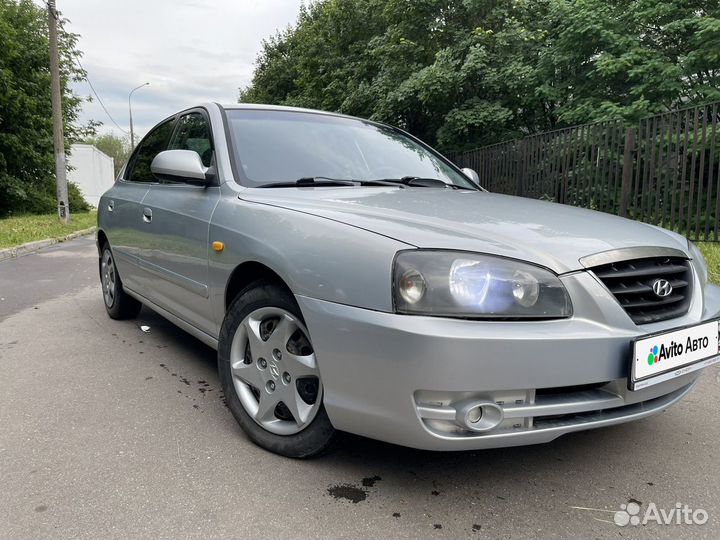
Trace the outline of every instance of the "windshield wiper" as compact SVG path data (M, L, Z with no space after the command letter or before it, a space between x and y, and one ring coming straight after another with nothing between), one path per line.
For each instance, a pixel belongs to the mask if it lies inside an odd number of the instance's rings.
M412 187L427 187L432 188L437 187L466 190L472 190L472 188L461 186L455 184L447 183L442 180L436 178L413 176L405 176L401 178L389 178L377 180L377 182L394 183Z
M317 176L315 177L304 177L295 181L271 183L260 185L259 188L292 187L336 186L372 186L374 185L399 187L404 189L405 185L395 182L382 179L364 180L341 179Z
M350 180L329 178L318 176L316 177L304 177L294 181L270 183L257 186L261 188L305 187L322 186L354 186L358 185L356 181Z
M358 181L359 185L366 186L389 186L401 188L403 189L407 187L404 183L400 183L392 180L382 179L372 179L370 180L366 180Z
M294 181L270 183L257 186L261 188L309 187L328 186L391 186L401 188L410 187L447 188L467 190L473 189L448 183L436 178L413 176L405 176L401 178L387 178L363 180L347 179L342 179L319 176L314 177L303 177Z

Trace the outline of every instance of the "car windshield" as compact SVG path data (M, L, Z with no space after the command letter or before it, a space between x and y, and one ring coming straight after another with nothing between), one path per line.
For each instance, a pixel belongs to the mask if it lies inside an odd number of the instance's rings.
M294 182L300 179L316 178L361 181L385 179L430 178L464 188L476 188L471 181L424 147L398 131L363 120L315 113L287 111L230 109L227 113L233 149L247 185L252 186Z

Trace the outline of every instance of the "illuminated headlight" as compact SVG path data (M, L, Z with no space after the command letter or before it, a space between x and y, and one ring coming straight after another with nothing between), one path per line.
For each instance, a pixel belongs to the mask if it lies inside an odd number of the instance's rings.
M688 241L689 250L692 258L692 263L698 275L702 288L704 289L708 281L708 271L705 259L698 247L692 242Z
M430 250L409 250L398 253L394 267L394 303L396 312L403 313L483 319L540 319L563 318L571 316L572 308L568 294L557 276L546 269L519 261L493 256L461 252Z

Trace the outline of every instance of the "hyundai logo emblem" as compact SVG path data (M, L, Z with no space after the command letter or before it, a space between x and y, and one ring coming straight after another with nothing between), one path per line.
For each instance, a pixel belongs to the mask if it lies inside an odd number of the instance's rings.
M269 364L269 369L271 374L274 379L278 379L280 375L280 371L278 365L273 361L272 360Z
M673 292L673 288L669 281L665 279L657 279L652 286L653 291L657 297L663 298L668 296Z

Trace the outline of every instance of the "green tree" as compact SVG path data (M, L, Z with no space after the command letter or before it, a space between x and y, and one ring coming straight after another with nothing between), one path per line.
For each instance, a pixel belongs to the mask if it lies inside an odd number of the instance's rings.
M93 145L101 151L114 159L114 172L116 176L128 158L130 153L130 144L127 136L119 136L112 132L104 134L88 137L82 142Z
M0 0L0 217L12 213L53 211L54 207L54 158L52 130L47 19L47 12L29 0ZM59 27L61 85L63 94L63 113L67 145L87 134L87 129L76 124L82 99L71 91L68 83L83 79L85 75L75 61L81 54L76 47L78 36L65 30L66 21L62 20ZM70 208L81 209L85 201L71 195Z
M344 112L395 124L446 150L459 150L556 128L608 118L623 118L632 124L642 116L688 104L720 99L720 11L716 0L448 0L322 0L302 9L297 24L264 41L250 86L240 91L240 101L294 105Z
M685 104L699 104L720 99L720 8L717 0L628 0L618 1L581 0L571 3L555 1L550 6L550 16L559 23L541 62L546 73L559 73L555 87L558 98L558 114L563 123L576 123L622 117L634 123L643 116L673 109Z

